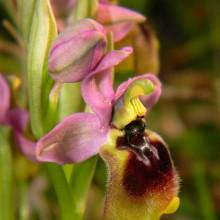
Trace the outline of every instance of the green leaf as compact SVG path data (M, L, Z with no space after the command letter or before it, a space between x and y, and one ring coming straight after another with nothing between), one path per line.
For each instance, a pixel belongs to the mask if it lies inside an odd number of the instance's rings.
M73 170L71 177L70 183L71 185L73 197L74 201L78 201L77 202L75 209L77 214L78 212L77 218L74 218L74 220L81 220L83 219L83 215L85 211L86 203L88 197L88 193L95 170L98 156L95 156L79 164L74 165Z
M13 182L12 163L12 158L10 146L8 142L9 130L5 128L0 128L0 220L13 220L14 213L13 212Z
M65 175L63 171L61 166L51 163L47 163L49 164L45 164L46 169L53 185L56 192L57 197L59 202L59 204L61 211L61 219L64 220L69 220L73 219L76 220L76 212L75 208L76 206L75 201L74 201L72 196L70 187L65 177Z
M36 138L41 137L44 132L43 125L43 117L42 119L43 111L43 103L45 103L44 99L48 99L49 90L47 87L47 85L51 84L51 80L49 77L47 69L48 56L48 52L52 42L56 36L57 32L55 20L50 5L49 0L38 0L34 8L33 18L31 26L29 41L28 46L28 58L27 62L28 80L29 102L30 111L31 115L31 124L33 132Z

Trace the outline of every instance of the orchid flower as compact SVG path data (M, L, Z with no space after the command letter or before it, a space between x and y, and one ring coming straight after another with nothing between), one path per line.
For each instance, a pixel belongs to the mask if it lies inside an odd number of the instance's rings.
M156 77L150 74L146 74L141 76L130 79L119 86L117 91L114 93L109 75L107 72L99 71L85 78L82 83L82 94L85 101L91 108L93 112L91 113L75 113L67 117L47 134L38 141L36 148L37 157L39 161L45 161L54 162L59 164L72 163L77 163L87 159L92 156L98 153L100 148L106 141L108 133L112 127L116 127L120 130L136 118L144 116L146 112L144 110L141 116L136 110L136 108L146 109L136 96L140 95L134 94L134 99L127 94L129 92L128 88L133 82L143 80L143 84L137 91L145 94L142 92L151 93L155 85L155 91L151 94L146 96L142 96L143 103L150 109L159 97L161 92L160 83ZM125 93L132 100L125 104L121 100L121 99ZM106 69L109 70L109 63L100 64L100 67L105 65ZM147 86L146 89L142 87Z
M137 129L132 124L141 122L141 125L145 125L145 117L149 109L155 104L159 97L161 92L161 85L158 79L152 74L146 74L132 78L121 84L115 92L113 92L107 72L99 72L91 75L84 80L82 84L82 93L85 101L91 108L94 111L90 113L75 113L67 117L48 133L38 141L36 148L37 159L40 161L54 162L60 164L81 162L98 153L106 162L109 168L109 185L107 195L104 215L106 220L119 220L121 219L130 220L137 216L139 220L154 219L159 219L162 214L174 212L177 209L179 202L177 195L178 191L178 178L169 153L167 146L160 136L153 132L144 128L142 130L144 131L142 137L146 145L142 146L142 141L139 136L133 135L131 131Z
M10 90L8 84L4 78L0 73L0 100L1 98L0 107L1 111L0 112L0 124L9 126L12 128L14 139L17 145L24 154L30 159L36 162L36 158L33 153L35 145L31 140L29 140L22 134L26 128L27 127L29 118L28 113L25 109L17 108L11 108L10 103L10 95L11 97Z
M121 84L115 92L113 88L113 71L112 67L118 64L132 52L131 48L124 48L120 50L106 52L105 48L106 44L105 32L96 22L90 19L83 19L80 24L84 27L82 32L77 26L72 28L79 31L73 34L69 31L57 38L52 46L49 61L49 68L53 70L52 77L59 82L71 82L82 81L82 95L84 100L90 109L90 112L85 112L75 113L65 118L48 133L39 140L36 145L36 156L38 161L45 162L52 162L60 164L73 163L79 163L99 153L106 162L109 169L109 185L106 200L104 219L109 220L129 220L134 219L136 215L141 220L158 220L162 214L174 212L177 209L179 202L177 195L178 191L178 178L167 146L160 136L153 132L145 128L146 124L146 117L149 111L159 98L161 93L161 84L155 75L147 74L132 78ZM87 42L83 39L81 40L80 35L84 36L85 31L88 35L98 32L98 35L103 37L91 41L89 37ZM74 45L75 39L80 39L78 44L84 46L83 51L80 56L76 56L76 49L78 45ZM74 50L71 54L70 49L71 44ZM53 74L57 74L55 78Z

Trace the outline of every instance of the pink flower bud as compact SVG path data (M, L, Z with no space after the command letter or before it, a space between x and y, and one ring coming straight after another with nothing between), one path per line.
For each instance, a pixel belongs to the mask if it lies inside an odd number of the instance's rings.
M91 19L83 19L78 22L61 33L55 41L52 46L49 56L49 71L53 79L57 81L66 82L74 82L82 80L88 73L92 71L102 58L106 51L106 33L104 29L100 24L95 21Z

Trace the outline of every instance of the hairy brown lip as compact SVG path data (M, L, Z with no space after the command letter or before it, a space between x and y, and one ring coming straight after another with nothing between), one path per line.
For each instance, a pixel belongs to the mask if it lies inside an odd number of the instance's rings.
M175 172L173 167L169 153L165 145L161 141L153 140L148 139L151 145L157 150L159 158L148 156L150 163L148 166L144 161L140 160L138 156L139 156L137 152L135 152L128 146L124 137L119 137L117 141L117 148L123 150L129 150L130 152L124 172L123 179L123 184L124 188L130 196L136 197L140 197L144 195L150 191L159 191L164 189L169 182L173 177Z

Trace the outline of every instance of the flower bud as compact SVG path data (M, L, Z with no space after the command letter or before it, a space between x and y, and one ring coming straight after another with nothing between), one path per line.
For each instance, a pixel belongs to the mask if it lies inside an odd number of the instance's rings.
M74 82L82 80L85 76L93 70L99 62L105 53L106 49L106 33L104 29L100 24L95 21L91 19L83 19L73 25L60 34L53 44L50 51L49 60L49 71L53 79L57 81L66 82Z
M132 40L132 45L134 48L134 56L135 70L138 74L142 74L146 72L151 72L157 74L158 74L160 65L159 58L159 42L155 34L152 29L149 25L144 23L145 24L141 24L138 26L136 25L131 36Z

